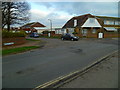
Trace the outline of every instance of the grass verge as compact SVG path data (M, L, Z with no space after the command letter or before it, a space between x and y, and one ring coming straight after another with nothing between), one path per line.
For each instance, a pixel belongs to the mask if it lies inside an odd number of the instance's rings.
M32 41L41 41L39 40L31 39L27 39L25 40Z
M4 56L5 55L18 53L28 51L32 49L36 49L40 47L38 46L23 46L25 47L14 48L2 50L2 55Z
M44 36L40 36L40 38L49 38L58 39L62 38L59 36L50 36L52 37Z

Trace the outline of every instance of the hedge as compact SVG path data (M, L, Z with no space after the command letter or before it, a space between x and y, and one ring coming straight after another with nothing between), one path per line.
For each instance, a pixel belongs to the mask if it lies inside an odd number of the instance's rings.
M44 31L41 33L46 34L50 33L50 31Z
M3 30L2 33L2 38L7 38L20 37L25 37L26 35L24 31L16 32L9 31L9 32L5 30Z

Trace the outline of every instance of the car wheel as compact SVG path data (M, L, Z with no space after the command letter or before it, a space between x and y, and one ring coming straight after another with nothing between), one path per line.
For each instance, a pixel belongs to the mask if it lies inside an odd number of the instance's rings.
M64 38L61 38L61 40L64 40Z
M73 37L71 40L74 41Z

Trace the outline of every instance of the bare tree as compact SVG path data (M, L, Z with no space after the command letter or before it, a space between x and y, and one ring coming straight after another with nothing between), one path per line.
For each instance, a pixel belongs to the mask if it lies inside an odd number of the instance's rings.
M16 24L23 24L29 21L29 16L30 18L29 14L30 15L29 13L30 7L28 3L26 2L2 2L2 27L3 29L6 25L7 26L7 30L10 31L10 26Z

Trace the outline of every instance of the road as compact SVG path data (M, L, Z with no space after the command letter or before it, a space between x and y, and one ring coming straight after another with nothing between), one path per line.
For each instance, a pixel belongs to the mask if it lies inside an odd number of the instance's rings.
M98 39L81 39L78 41L62 41L58 39L43 39L45 38L41 39L44 40L47 42L45 46L44 47L40 49L34 50L19 54L6 56L3 57L2 65L3 74L2 79L3 77L3 88L33 88L46 82L54 79L60 76L65 75L69 73L83 68L109 53L110 53L118 49L118 47L117 40L107 39L102 40Z
M116 90L118 90L118 84L119 86L118 79L118 67L119 59L118 61L119 55L118 57L119 53L118 55L119 52L117 52L108 57L103 60L105 61L103 61L98 64L94 66L89 70L85 73L80 75L75 79L70 81L71 82L68 82L60 87L58 88L114 88L114 90L115 90L116 87Z

